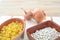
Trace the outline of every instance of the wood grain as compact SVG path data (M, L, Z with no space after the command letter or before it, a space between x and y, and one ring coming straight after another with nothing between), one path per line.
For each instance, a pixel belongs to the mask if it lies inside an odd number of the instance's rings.
M46 12L47 16L60 16L60 0L1 0L0 3L0 15L11 15L11 16L15 15L19 16L24 14L24 12L19 8L29 9L33 9L38 8L42 9Z

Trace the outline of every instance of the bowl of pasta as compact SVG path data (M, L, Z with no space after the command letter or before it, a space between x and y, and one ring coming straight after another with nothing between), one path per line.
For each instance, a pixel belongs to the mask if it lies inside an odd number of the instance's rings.
M13 18L9 19L1 24L0 27L0 40L18 40L22 35L24 31L25 25L24 20L23 20L19 18Z

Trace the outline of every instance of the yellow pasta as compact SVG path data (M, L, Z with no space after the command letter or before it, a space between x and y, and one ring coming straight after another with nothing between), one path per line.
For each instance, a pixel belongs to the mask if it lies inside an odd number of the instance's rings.
M17 22L13 22L9 24L8 25L3 27L1 32L0 33L0 40L11 40L15 37L21 32L23 28L23 24L16 21Z

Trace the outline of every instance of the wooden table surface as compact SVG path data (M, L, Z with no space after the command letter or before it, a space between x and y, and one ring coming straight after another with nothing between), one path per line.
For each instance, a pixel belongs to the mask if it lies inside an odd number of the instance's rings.
M24 13L20 8L28 9L32 9L39 8L43 10L44 10L48 17L49 16L60 16L60 0L0 0L0 15L8 15L12 16L15 15L19 16L24 14Z

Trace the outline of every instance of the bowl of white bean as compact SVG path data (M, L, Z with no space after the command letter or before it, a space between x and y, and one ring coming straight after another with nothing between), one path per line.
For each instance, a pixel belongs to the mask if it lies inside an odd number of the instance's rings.
M60 39L57 37L60 37L60 26L54 22L49 20L50 21L46 21L37 25L32 27L28 29L27 30L27 35L29 39L30 40L57 40L57 38Z

